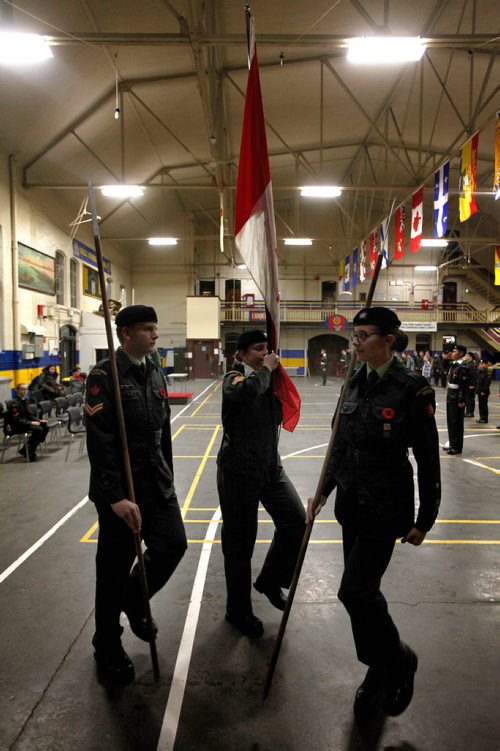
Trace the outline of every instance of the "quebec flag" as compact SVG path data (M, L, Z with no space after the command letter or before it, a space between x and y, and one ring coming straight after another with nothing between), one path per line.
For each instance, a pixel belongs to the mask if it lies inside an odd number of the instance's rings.
M434 196L434 238L439 238L443 237L447 229L448 209L449 172L450 163L448 159L435 173Z

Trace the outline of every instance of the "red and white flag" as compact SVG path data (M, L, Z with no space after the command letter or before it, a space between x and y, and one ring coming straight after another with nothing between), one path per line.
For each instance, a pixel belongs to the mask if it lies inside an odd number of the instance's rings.
M235 215L235 241L249 272L265 302L269 351L278 349L280 320L279 311L279 289L276 235L272 189L263 106L253 20L248 13L249 27L249 70L244 111L237 184ZM293 431L300 416L300 398L294 384L280 364L273 374L273 391L283 404L283 428Z
M378 248L378 242L377 231L373 231L370 235L370 277L373 277L375 268L377 262Z
M396 209L395 216L395 235L394 254L395 260L400 260L404 255L404 245L405 223L405 208L403 204Z
M362 240L360 244L360 261L359 274L360 282L365 282L367 275L367 253L366 240Z
M411 224L410 247L410 252L415 252L419 251L422 239L423 223L423 185L412 196L412 213Z

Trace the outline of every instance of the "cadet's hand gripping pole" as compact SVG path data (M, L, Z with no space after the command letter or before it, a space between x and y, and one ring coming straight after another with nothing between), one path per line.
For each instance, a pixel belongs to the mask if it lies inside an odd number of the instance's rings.
M335 417L324 461L313 500L312 511L312 519L306 524L305 531L289 591L285 607L265 680L263 692L263 701L267 698L271 685L290 613L314 523L314 515L321 502L321 494L327 469L329 464L340 420L340 411L345 399L345 386L352 376L356 362L356 353L354 352L347 370L337 406ZM366 302L364 307L370 307L372 302L383 259L383 244L378 252L373 276L371 280ZM391 208L387 225L389 228L395 203L394 199Z
M122 448L127 487L128 499L135 503L135 495L121 398L121 393L113 339L101 248L94 193L92 184L90 181L88 185L89 207L91 212L94 241L97 260L108 347L109 357L111 365L117 420ZM136 552L143 603L147 624L152 665L155 682L159 683L160 673L150 606L146 573L142 548L140 533L133 533Z

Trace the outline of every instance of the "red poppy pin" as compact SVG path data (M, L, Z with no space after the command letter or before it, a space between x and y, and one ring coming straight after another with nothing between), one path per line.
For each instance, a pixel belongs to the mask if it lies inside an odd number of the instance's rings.
M167 395L167 393L165 389L164 388L160 388L159 391L160 396L162 397L166 397Z
M430 402L427 406L427 414L431 416L433 416L435 411L433 406Z
M395 410L389 407L387 407L382 410L382 416L384 420L388 421L392 421L395 416Z
M90 394L93 396L95 396L99 394L101 390L101 387L97 385L94 385L90 387Z

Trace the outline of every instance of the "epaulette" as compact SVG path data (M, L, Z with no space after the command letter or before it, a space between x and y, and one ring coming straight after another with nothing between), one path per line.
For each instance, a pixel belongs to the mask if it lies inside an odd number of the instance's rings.
M246 380L246 377L242 374L236 371L231 373L231 375L235 375L234 376L231 381L231 385L235 385Z
M419 396L430 395L434 394L434 390L428 383L427 385L417 391L416 395L417 397Z

